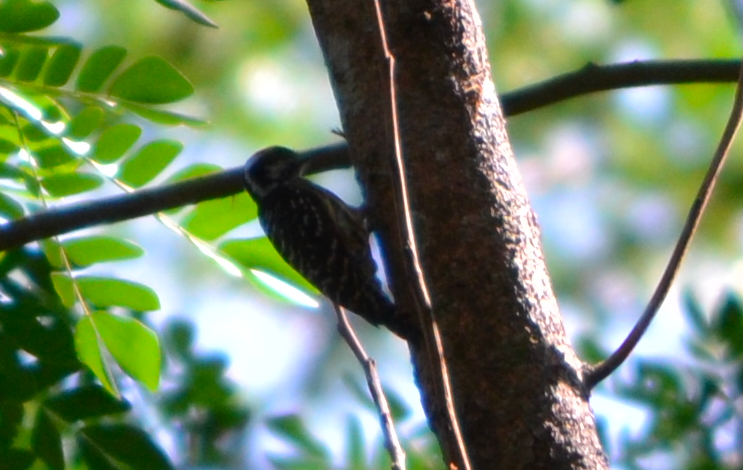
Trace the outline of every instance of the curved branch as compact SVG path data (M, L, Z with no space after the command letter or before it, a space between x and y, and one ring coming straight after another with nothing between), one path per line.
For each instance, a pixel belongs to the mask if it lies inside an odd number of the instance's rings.
M500 98L506 116L514 116L572 98L597 92L626 88L659 85L702 83L721 83L736 82L741 64L740 60L724 60L713 59L705 60L637 61L627 63L607 65L602 66L590 63L578 70L551 78L542 82L506 93Z
M141 190L128 194L54 208L0 225L0 251L14 248L33 241L92 226L123 221L207 200L234 195L243 190L241 178L242 166L171 185ZM601 66L590 64L576 71L501 95L501 102L506 116L514 116L572 98L601 91L641 86L677 84L736 82L740 66L740 60L682 60L678 61L649 61ZM342 143L302 152L303 157L310 159L309 172L313 173L350 166L346 145Z
M692 238L695 233L705 209L711 197L717 178L721 172L736 133L743 119L743 68L739 68L738 84L731 113L707 172L689 211L679 238L661 278L645 310L623 343L605 360L593 366L588 367L585 374L584 381L587 390L591 390L620 366L629 356L641 339L654 318L668 293L690 244Z

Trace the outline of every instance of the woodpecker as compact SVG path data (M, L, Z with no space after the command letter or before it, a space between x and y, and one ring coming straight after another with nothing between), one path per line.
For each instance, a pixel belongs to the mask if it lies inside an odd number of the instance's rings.
M394 324L395 308L390 299L386 296L376 275L376 265L371 254L368 231L358 209L353 209L331 192L303 178L304 162L295 151L282 147L269 147L258 152L247 161L243 175L245 188L257 204L259 221L269 239L283 259L333 302L361 316L374 325L384 324L388 326ZM406 333L393 325L392 329L403 337Z

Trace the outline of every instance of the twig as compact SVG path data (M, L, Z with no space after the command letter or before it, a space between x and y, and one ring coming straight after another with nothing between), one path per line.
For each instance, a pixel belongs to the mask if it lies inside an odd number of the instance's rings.
M738 82L732 111L711 163L690 210L679 238L664 272L655 291L642 315L628 336L616 351L609 356L606 360L588 369L584 379L587 390L592 389L621 365L626 359L640 340L655 316L668 292L699 223L710 198L717 179L721 171L734 137L743 117L743 66L739 72Z
M378 0L373 0L376 15L379 38L385 57L388 72L387 83L389 104L388 139L393 141L392 165L395 183L394 189L395 212L402 219L397 225L401 244L404 248L405 273L409 274L409 285L422 328L427 354L432 362L430 367L439 375L435 379L434 387L439 397L439 402L444 404L449 433L454 439L454 455L448 456L459 470L470 470L471 466L466 447L461 432L452 396L447 364L437 323L432 308L429 294L419 259L414 226L412 222L404 163L400 143L395 82L395 59L388 46L382 12Z
M139 190L134 193L57 207L0 225L0 251L14 248L36 240L47 238L87 227L124 221L211 199L226 197L242 192L242 167L240 167L170 185ZM575 71L501 95L501 102L506 116L512 116L550 105L571 98L595 92L635 86L708 82L735 82L740 64L739 60L687 60L683 61L636 62L603 66L589 65ZM347 147L342 143L302 152L308 160L308 174L350 166Z
M340 335L344 339L363 368L371 396L378 411L386 448L390 456L392 470L405 470L405 453L398 439L390 409L377 372L375 361L368 356L350 324L343 308L338 305L334 304L336 315L338 319L338 330Z

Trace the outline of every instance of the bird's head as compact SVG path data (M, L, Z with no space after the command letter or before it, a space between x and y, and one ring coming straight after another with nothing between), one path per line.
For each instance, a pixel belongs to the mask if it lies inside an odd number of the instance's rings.
M249 158L245 165L243 176L244 184L247 191L257 202L276 187L301 177L304 162L296 152L284 147L274 146L259 151Z

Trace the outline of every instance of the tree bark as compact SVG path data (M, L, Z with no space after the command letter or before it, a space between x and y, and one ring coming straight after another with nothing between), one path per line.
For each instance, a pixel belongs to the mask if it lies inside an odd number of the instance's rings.
M471 0L381 0L390 50L395 59L400 136L421 262L444 345L458 417L473 469L549 469L608 468L582 381L582 365L567 340L543 259L538 226L515 164L492 79L480 19ZM343 126L375 226L379 234L392 289L401 312L415 312L407 284L413 281L403 267L403 243L396 225L400 218L394 211L391 160L392 144L388 130L388 82L373 0L308 0L312 20L328 67ZM450 465L457 459L443 404L434 391L434 360L425 349L410 345L425 412Z

